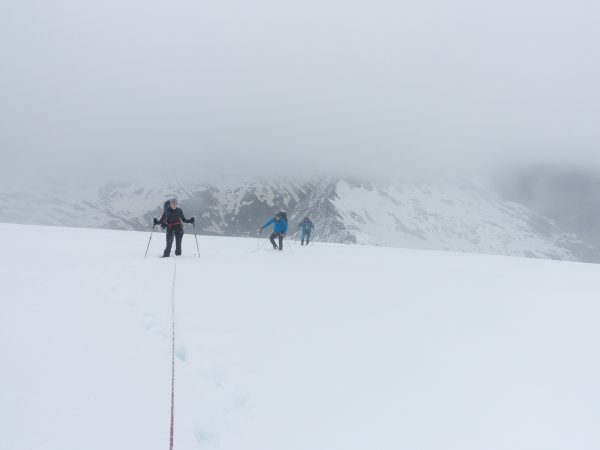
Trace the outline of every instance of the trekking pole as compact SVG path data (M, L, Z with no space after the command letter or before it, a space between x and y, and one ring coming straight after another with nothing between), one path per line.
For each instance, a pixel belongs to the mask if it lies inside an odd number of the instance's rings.
M195 222L193 222L192 225L193 225L194 233L195 238L197 247L198 255L200 257L199 247L198 244L197 237L195 229Z
M145 254L145 259L147 256L147 255L149 247L153 232L154 229L156 224L153 224L152 230L151 233L147 247Z

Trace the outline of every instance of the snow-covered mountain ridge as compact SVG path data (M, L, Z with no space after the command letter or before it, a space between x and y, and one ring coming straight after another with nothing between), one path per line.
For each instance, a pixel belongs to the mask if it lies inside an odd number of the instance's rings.
M258 228L277 210L287 210L290 218L290 235L297 231L296 225L304 215L310 215L316 226L314 239L329 242L379 245L438 250L446 250L583 261L599 261L598 251L571 234L563 232L549 219L520 204L507 200L482 183L440 181L419 183L398 181L378 182L357 179L317 178L301 181L271 181L255 178L243 181L222 179L208 182L187 181L154 183L118 182L95 186L88 184L80 186L50 184L28 191L5 187L0 194L0 222L134 230L149 230L153 217L160 215L162 202L171 195L178 197L187 216L197 216L196 231L201 234L233 236L254 236Z

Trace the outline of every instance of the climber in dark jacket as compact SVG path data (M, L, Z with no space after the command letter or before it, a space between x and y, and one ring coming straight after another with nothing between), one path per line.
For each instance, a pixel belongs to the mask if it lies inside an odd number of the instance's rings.
M181 244L184 233L182 222L194 224L195 218L186 219L181 208L178 208L176 199L171 199L165 203L163 214L160 219L153 218L154 225L160 224L162 228L166 228L166 247L163 254L163 257L170 257L173 239L175 236L176 244L175 255L181 255L182 251Z

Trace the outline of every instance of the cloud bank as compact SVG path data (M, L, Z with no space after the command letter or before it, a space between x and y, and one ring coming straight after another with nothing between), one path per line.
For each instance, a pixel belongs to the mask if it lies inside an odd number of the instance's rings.
M4 4L0 18L0 149L3 159L3 177L27 178L41 173L109 175L148 171L201 172L226 171L413 174L431 171L457 172L539 162L600 166L600 87L600 32L595 21L600 12L599 3L585 0L564 1L510 0L492 5L471 0L413 2L334 0L287 2L270 0L176 1L132 0L86 2L59 0L52 2L25 0Z

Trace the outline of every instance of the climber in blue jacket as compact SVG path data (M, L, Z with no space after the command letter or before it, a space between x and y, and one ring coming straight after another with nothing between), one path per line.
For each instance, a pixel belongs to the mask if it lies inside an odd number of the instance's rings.
M273 246L274 250L283 250L283 240L288 229L287 214L284 212L279 212L271 219L260 228L259 232L262 233L262 230L272 224L274 225L273 233L270 236L270 241ZM279 242L279 246L278 247L275 241L275 238L278 238Z
M303 220L298 226L301 230L302 231L301 240L301 245L305 245L304 244L308 245L310 240L310 235L314 228L314 224L313 223L307 215Z

